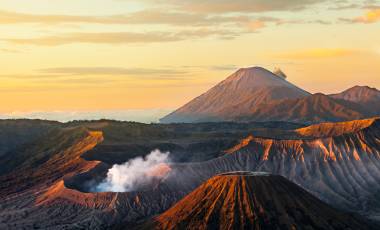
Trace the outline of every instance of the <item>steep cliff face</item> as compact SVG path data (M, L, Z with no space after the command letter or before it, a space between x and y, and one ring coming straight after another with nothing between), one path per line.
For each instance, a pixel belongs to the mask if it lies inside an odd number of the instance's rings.
M341 123L336 126L327 124L318 125L295 131L304 136L297 139L277 139L263 138L250 136L229 151L224 156L204 163L173 165L171 174L173 175L168 182L187 189L193 189L203 181L218 173L240 170L261 171L281 175L302 186L318 197L336 207L348 210L354 210L371 215L380 212L380 201L377 194L380 188L380 119L369 120ZM327 137L324 133L331 135Z
M84 187L87 182L92 182L96 178L102 177L110 166L99 161L86 161L81 156L102 142L104 138L103 133L99 131L91 131L82 127L60 129L50 133L49 138L45 137L39 140L23 152L18 153L15 159L5 158L3 163L9 166L5 172L0 178L0 229L31 229L35 228L48 229L74 229L78 228L87 229L108 229L121 222L133 222L162 212L185 195L183 191L169 188L165 185L156 185L140 191L125 193L106 192L102 193L90 193L82 192L72 188L79 184ZM90 176L89 181L84 180L85 176ZM163 173L159 171L155 173Z
M8 156L2 164L8 168L0 178L0 200L1 204L0 213L0 229L20 229L24 228L28 229L37 228L47 223L51 226L57 225L59 230L59 222L64 220L63 216L61 220L58 216L65 213L73 213L77 209L67 207L63 204L53 209L40 208L39 205L44 203L46 195L54 196L55 192L58 192L58 187L62 184L64 179L90 170L97 166L100 162L95 161L89 162L79 157L85 152L91 149L103 140L102 132L89 131L84 128L64 128L52 131L49 136L36 141L23 151L14 156L13 162Z
M34 187L47 186L55 181L64 177L70 175L86 170L99 163L95 161L88 162L80 158L83 153L91 149L103 140L102 133L98 132L90 132L84 128L67 128L55 130L32 144L28 145L21 151L0 159L0 163L2 166L1 172L4 174L0 177L1 182L0 187L0 194L5 195L9 195L13 193L19 193Z
M318 199L297 185L292 183L281 176L276 176L243 172L236 172L216 176L208 180L168 210L154 219L152 223L146 225L161 229L266 229L376 229L366 222L351 215L348 215L333 208Z

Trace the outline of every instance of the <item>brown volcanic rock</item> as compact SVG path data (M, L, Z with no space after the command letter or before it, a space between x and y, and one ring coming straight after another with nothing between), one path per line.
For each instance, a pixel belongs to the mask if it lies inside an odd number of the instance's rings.
M80 185L84 186L88 183L106 173L109 165L95 161L87 161L82 158L83 154L98 146L103 140L103 136L109 138L110 134L129 139L135 134L126 135L115 122L114 133L105 130L101 132L91 131L83 127L67 128L52 132L28 147L25 152L14 152L15 161L8 161L10 157L0 158L1 167L6 166L7 170L0 178L0 229L30 229L34 228L49 229L108 229L119 223L131 224L162 212L205 181L216 174L229 171L244 170L266 171L280 174L302 186L312 193L335 207L368 214L379 213L380 207L378 196L380 177L379 151L380 147L379 120L368 120L334 124L324 124L282 133L278 139L260 137L253 135L232 149L230 153L207 162L186 164L173 164L167 178L160 184L153 188L142 191L123 193L94 193L82 192ZM165 134L164 138L180 134L192 124L176 125L177 132L170 135L155 129L148 132L137 132L152 138L151 133ZM232 135L226 126L225 135ZM147 125L143 125L150 129L154 127ZM130 125L125 130L131 131ZM205 135L211 139L216 137ZM286 138L288 133L292 138ZM168 128L174 128L171 124Z
M202 95L196 98L174 112L161 119L162 123L185 122L214 121L223 120L227 117L234 115L246 114L260 104L270 102L274 100L301 98L311 94L299 88L285 80L285 78L280 77L265 69L258 67L240 69L223 81Z
M330 121L341 121L359 119L366 117L359 105L342 100L330 98L329 96L321 94L315 94L307 97L296 99L281 100L259 106L255 108L247 115L243 116L243 120L276 121L287 121L307 123L316 123Z
M123 193L104 192L98 193L91 193L81 192L71 187L80 183L82 186L105 173L109 166L99 161L88 161L80 157L103 141L103 133L99 131L90 131L83 127L73 127L55 130L36 142L23 152L13 154L13 162L11 155L0 159L0 164L7 168L0 177L0 229L110 229L115 224L122 221L129 223L162 212L168 208L175 202L186 194L163 185L159 185L142 191ZM82 179L89 175L94 177L87 181Z
M380 115L380 91L375 88L373 88L366 86L355 86L342 92L337 94L329 95L332 97L337 99L341 99L359 104L360 105L366 110L367 114L372 116L376 115Z
M67 205L63 202L51 208L44 206L49 197L58 197L60 185L63 185L63 180L78 174L86 172L97 166L100 162L94 161L90 162L80 158L82 154L95 146L103 140L102 132L90 131L84 128L77 127L60 129L50 132L48 136L39 140L23 152L14 154L14 162L7 156L1 164L7 167L7 171L4 175L0 176L0 229L22 229L47 228L64 229L63 224L70 220L66 215L78 216L78 212L85 213L86 210L78 205L74 208ZM88 209L86 213L92 213Z
M380 100L380 91L375 88L373 88L366 86L355 86L353 87L348 89L340 93L329 95L332 97L349 101L360 103L364 103L376 101L379 102Z
M47 187L64 178L79 173L87 171L101 162L95 161L86 161L79 157L85 152L91 149L103 140L102 132L90 131L84 128L76 128L66 128L49 133L49 136L41 139L22 152L18 152L0 159L0 163L5 174L0 176L0 195L10 195L14 193L20 193L26 190L36 187L41 189Z
M338 122L332 123L334 122L322 123L318 124L309 126L295 130L295 132L299 134L302 137L316 138L325 137L339 136L345 134L354 133L370 127L373 125L376 126L375 123L379 123L378 118L371 118L373 119L355 120L343 122Z
M289 133L290 138L274 138L258 137L252 135L244 139L237 145L226 152L224 156L210 161L190 164L172 165L171 180L179 187L193 189L207 179L218 173L243 170L254 171L262 171L283 176L305 188L319 198L335 207L349 211L354 211L377 218L380 208L380 202L378 198L378 192L380 188L380 119L366 120L340 123L336 125L330 123L312 126Z
M321 201L300 187L281 176L274 176L257 173L238 172L215 176L204 183L168 210L154 219L153 225L158 229L273 229L376 229L364 221L353 216L340 212Z

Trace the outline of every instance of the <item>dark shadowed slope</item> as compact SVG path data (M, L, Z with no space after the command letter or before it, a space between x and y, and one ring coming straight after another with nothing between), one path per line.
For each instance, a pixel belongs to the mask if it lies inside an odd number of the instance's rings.
M153 226L157 229L261 229L371 229L375 229L366 222L353 216L340 212L321 201L300 187L281 176L276 176L243 172L239 172L215 176L207 181L168 210L154 219L153 223L148 224L148 228Z
M278 76L267 70L259 67L253 67L240 69L223 81L202 95L196 98L174 112L163 118L161 122L165 123L182 122L189 122L212 121L225 120L226 117L237 116L248 113L257 106L262 103L268 103L280 99L287 99L302 98L311 94L297 87L286 80L282 77Z
M15 152L21 146L33 142L55 128L59 127L60 123L51 121L31 120L23 120L0 120L0 158L8 154L8 153Z

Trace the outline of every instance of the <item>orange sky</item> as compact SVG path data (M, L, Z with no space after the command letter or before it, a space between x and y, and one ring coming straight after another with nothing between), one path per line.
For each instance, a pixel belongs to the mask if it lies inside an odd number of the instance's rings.
M354 85L367 85L380 88L380 1L328 1L306 0L289 1L271 0L238 0L234 1L192 0L181 3L174 1L144 0L140 1L124 0L113 1L105 0L57 0L53 2L46 0L1 0L0 5L0 56L1 66L0 81L1 113L41 111L67 111L146 109L151 108L171 109L179 106L198 95L225 78L239 67L262 66L271 69L279 66L288 76L288 80L311 92L331 93L340 91Z

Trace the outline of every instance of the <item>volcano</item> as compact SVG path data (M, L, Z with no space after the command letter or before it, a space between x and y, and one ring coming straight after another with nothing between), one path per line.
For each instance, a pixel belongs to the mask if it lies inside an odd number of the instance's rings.
M281 99L293 99L306 97L310 94L287 81L284 77L275 74L261 67L252 67L250 68L242 68L214 87L204 94L196 98L174 112L161 119L161 122L166 123L194 122L209 121L215 121L226 120L227 117L236 116L247 114L256 107L261 104L270 102Z
M302 123L307 124L325 122L347 121L351 120L368 118L380 115L380 92L375 88L356 86L338 94L330 95L326 95L319 93L313 95L287 81L287 75L279 69L273 73L261 67L254 67L240 69L223 81L202 95L196 98L177 110L170 114L160 120L163 123L191 123L224 121L245 122L282 121Z
M318 199L297 185L280 176L276 176L263 173L241 172L233 172L215 176L204 183L168 210L154 219L153 223L147 224L147 228L164 229L375 229L366 222L354 216L339 211L331 207Z

